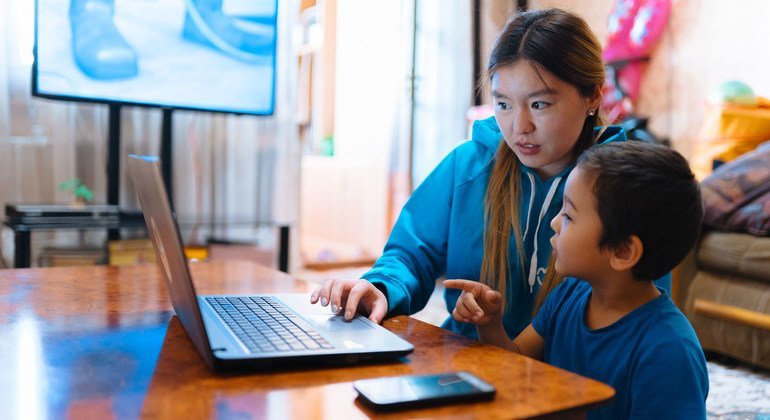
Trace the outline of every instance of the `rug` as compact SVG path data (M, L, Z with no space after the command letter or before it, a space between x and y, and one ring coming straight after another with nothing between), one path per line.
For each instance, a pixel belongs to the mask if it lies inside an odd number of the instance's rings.
M742 420L747 419L770 420L770 371L752 367L729 359L724 357L710 356L707 364L708 368L710 387L707 403L708 418L722 420Z

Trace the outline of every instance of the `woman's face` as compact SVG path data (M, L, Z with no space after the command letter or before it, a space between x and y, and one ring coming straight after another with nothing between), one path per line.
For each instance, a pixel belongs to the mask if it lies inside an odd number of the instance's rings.
M581 96L576 87L558 78L537 64L528 60L520 60L512 65L500 69L492 76L492 91L496 119L507 145L514 151L521 163L535 170L542 178L547 179L564 169L572 162L572 150L576 143L588 114L589 109L595 109L599 103L599 98L588 98Z

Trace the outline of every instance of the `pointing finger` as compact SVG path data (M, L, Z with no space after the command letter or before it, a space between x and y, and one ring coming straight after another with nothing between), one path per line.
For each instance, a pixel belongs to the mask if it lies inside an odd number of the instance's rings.
M474 296L478 296L482 289L482 284L476 281L456 279L449 279L442 282L446 288L458 289L468 293L472 293Z

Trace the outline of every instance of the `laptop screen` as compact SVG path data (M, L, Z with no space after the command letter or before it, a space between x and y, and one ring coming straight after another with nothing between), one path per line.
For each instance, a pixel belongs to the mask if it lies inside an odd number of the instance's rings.
M184 252L180 234L175 220L173 216L161 173L159 159L155 157L130 155L128 161L129 172L134 184L149 232L152 239L162 275L165 281L172 305L186 332L207 364L213 367L214 360Z

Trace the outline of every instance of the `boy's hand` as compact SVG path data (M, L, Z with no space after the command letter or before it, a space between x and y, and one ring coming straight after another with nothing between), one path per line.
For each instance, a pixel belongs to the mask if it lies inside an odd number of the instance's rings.
M493 321L499 322L502 318L502 294L479 282L467 280L445 280L443 283L445 287L463 290L458 299L452 315L454 319L460 322L471 323L481 326L488 324Z
M388 305L386 296L370 282L364 279L354 280L325 279L323 285L314 290L309 301L314 304L320 301L322 306L331 305L332 312L342 314L346 320L352 319L356 312L362 312L372 321L379 324L387 313Z

